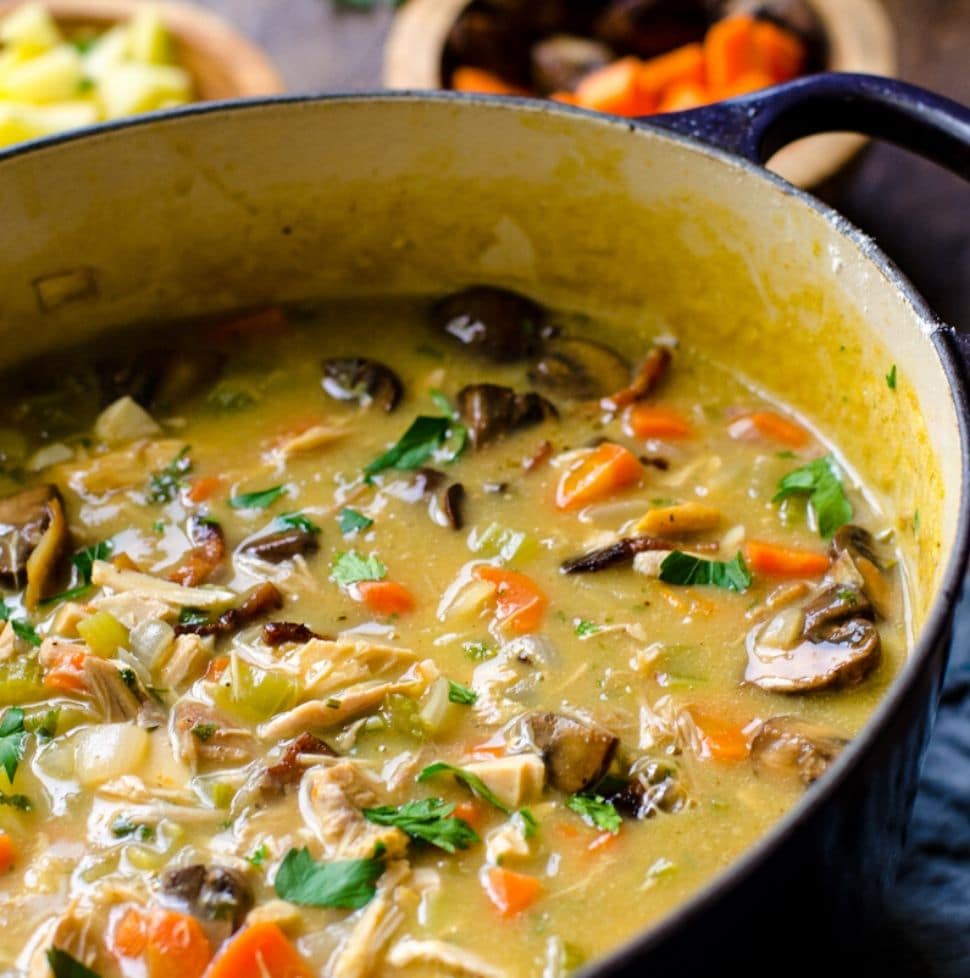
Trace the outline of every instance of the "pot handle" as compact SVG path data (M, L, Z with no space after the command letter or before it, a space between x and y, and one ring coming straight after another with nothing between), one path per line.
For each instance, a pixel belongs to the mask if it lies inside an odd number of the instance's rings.
M848 131L890 141L924 156L970 181L970 109L952 100L907 83L874 75L824 72L724 102L697 109L645 118L642 122L698 139L762 165L778 150L796 139L825 132Z

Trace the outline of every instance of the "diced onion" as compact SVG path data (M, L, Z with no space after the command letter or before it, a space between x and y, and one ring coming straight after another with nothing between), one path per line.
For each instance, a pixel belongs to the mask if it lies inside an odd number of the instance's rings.
M149 744L149 735L145 730L132 723L104 724L81 731L75 739L75 773L81 787L92 788L123 775L134 773L145 757Z
M129 638L129 648L146 669L151 670L159 664L165 654L171 647L175 640L175 633L173 628L166 622L159 619L148 619L138 624L131 630Z

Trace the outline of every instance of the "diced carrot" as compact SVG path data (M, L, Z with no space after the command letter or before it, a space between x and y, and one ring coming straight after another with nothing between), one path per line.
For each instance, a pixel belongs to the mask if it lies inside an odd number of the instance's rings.
M798 76L804 68L806 54L804 46L799 38L791 32L771 22L758 20L753 29L753 44L759 68L771 76L774 81L780 83Z
M754 69L744 73L728 84L714 90L718 99L726 99L736 97L767 88L775 84L775 80L771 75L759 69Z
M148 940L145 954L149 978L202 978L212 958L212 950L208 939L199 921L189 915L161 909L150 912L148 920Z
M456 804L453 814L454 817L464 821L477 831L481 826L484 820L484 811L483 806L472 800L467 800Z
M250 339L276 335L284 331L288 325L287 316L281 307L269 307L232 316L214 325L210 331L211 339L222 342L237 339Z
M148 933L146 914L138 907L129 907L115 926L110 942L113 953L117 956L136 958L141 956L147 947Z
M87 688L83 673L84 661L88 654L86 650L74 645L65 645L59 648L52 648L50 663L46 669L43 680L43 685L48 688L69 692L84 692Z
M17 856L16 846L10 835L4 831L0 831L0 875L4 874L10 871L15 864Z
M830 558L824 553L770 543L765 541L751 540L745 544L745 558L751 570L764 575L782 577L819 577L827 571L830 565Z
M534 877L518 873L499 867L491 867L485 874L484 886L487 895L502 917L513 917L528 909L538 898L542 889L540 881Z
M733 439L744 440L761 437L779 442L794 448L803 448L809 439L808 432L799 425L773 411L758 411L739 417L728 426L728 432Z
M218 682L225 671L229 664L229 658L226 656L219 656L212 659L208 664L205 674L205 679L212 682Z
M756 66L754 43L755 19L746 15L738 15L726 18L714 24L708 31L703 42L707 81L710 88L719 93Z
M205 978L278 978L313 978L313 972L276 923L267 921L253 924L239 931L223 948L212 962L205 974Z
M705 62L703 46L699 43L691 43L645 61L641 63L639 70L639 83L642 90L650 94L655 102L659 101L671 86L679 84L689 84L700 86L705 85Z
M704 738L705 745L712 759L724 762L737 762L745 759L749 753L747 738L742 727L723 717L711 713L703 708L692 706L687 709Z
M657 107L657 113L684 111L708 104L712 101L712 97L706 87L695 83L687 82L672 85L666 90Z
M628 417L629 428L636 437L646 439L676 440L691 437L693 430L691 424L682 414L671 408L650 404L637 404L631 408Z
M132 570L136 571L140 570L137 564L127 552L121 552L111 557L110 561L113 566L119 570L126 571Z
M640 73L642 62L631 56L613 62L585 76L579 83L573 95L579 105L590 109L622 116L649 115L655 108L657 99L640 86Z
M210 498L214 495L219 492L223 485L223 480L217 476L208 476L194 479L184 495L188 501L192 503L200 503Z
M580 104L572 92L564 91L558 91L549 95L549 99L565 104L577 106Z
M620 834L607 831L598 834L586 847L588 852L599 852L613 847L620 838Z
M642 474L642 467L636 456L625 447L611 442L603 442L589 453L578 465L564 473L557 487L556 506L563 510L573 510L608 497L638 482Z
M490 757L504 757L508 751L503 739L503 742L492 742L488 741L474 745L470 749L470 753L480 755L484 755Z
M480 68L469 66L460 66L452 72L451 86L453 90L482 94L492 94L526 96L530 94L527 90L507 82L498 75Z
M405 613L414 609L415 604L414 599L409 590L403 585L397 582L384 580L385 581L365 581L354 585L354 589L366 606L375 613L386 616Z
M549 601L535 582L525 574L489 565L478 565L474 571L474 576L495 586L496 604L496 616L499 624L516 634L526 634L536 630L540 625Z

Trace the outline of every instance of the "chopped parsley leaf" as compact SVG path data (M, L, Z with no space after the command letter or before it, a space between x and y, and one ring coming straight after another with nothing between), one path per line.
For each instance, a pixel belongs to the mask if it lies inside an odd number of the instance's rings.
M889 372L886 376L887 385L891 390L895 390L897 386L897 368L896 364L893 364Z
M579 794L573 794L566 802L568 808L580 815L587 823L602 830L615 834L619 832L622 822L621 816L612 804L599 795Z
M342 534L347 534L359 532L367 529L373 525L373 520L355 509L348 507L344 507L340 512L338 518L340 530Z
M196 723L191 729L191 733L200 741L204 743L209 741L215 733L217 729L217 725L213 723Z
M299 849L290 849L284 858L275 877L274 890L280 898L301 906L359 909L372 899L376 891L375 885L385 868L383 858L360 859L321 863L314 861L306 847Z
M574 631L576 636L582 638L595 634L600 630L600 626L590 621L581 619L576 622Z
M322 532L321 527L314 522L305 514L297 512L282 514L275 519L276 523L284 527L289 528L298 529L311 534L318 534Z
M135 836L143 842L153 838L155 834L154 827L146 823L133 821L125 816L119 816L111 822L111 833L118 838L123 838Z
M51 947L46 951L46 956L53 978L100 978L99 975L74 958L67 952L59 948Z
M0 765L6 773L8 782L12 783L22 756L27 734L24 724L24 711L18 707L10 707L4 713L0 721Z
M152 474L149 479L147 497L150 502L157 503L172 502L178 490L187 485L183 477L191 471L193 463L189 455L191 446L185 446L168 466Z
M496 650L491 647L485 642L464 642L463 649L466 655L474 661L485 661L492 658L496 655Z
M478 776L459 767L443 762L436 762L423 769L418 776L416 781L423 783L443 773L451 774L471 791L493 806L506 814L512 814L512 809L497 797L484 783Z
M268 850L265 844L261 844L257 849L252 852L249 856L245 857L250 864L256 867L261 867L265 862L269 854Z
M853 507L846 495L834 456L830 454L816 459L789 473L781 480L772 501L779 502L794 494L807 494L818 523L819 534L827 540L842 526L852 519Z
M472 705L478 700L478 694L470 688L454 681L448 680L448 688L449 686L448 698L450 702L462 705Z
M412 838L426 842L451 853L459 849L465 849L479 841L478 836L466 821L452 816L455 806L435 797L406 803L400 806L383 806L363 810L364 817L374 824L396 827Z
M22 794L14 794L8 795L0 792L0 805L12 807L24 812L32 810L32 804L26 796Z
M364 581L378 581L384 579L388 573L384 564L374 554L365 557L352 550L345 552L339 552L335 555L331 565L331 577L337 584L345 586Z
M228 505L234 509L266 509L287 492L285 485L278 485L266 489L234 495L228 499Z
M742 592L750 586L752 578L743 557L739 551L731 561L710 561L675 550L664 559L660 566L659 578L662 582L678 585L707 585Z
M43 642L33 627L28 622L20 620L11 620L10 623L16 636L34 647L39 647Z
M453 422L450 418L440 417L419 416L395 444L377 458L364 467L363 471L367 480L387 469L415 470L421 467L443 443Z

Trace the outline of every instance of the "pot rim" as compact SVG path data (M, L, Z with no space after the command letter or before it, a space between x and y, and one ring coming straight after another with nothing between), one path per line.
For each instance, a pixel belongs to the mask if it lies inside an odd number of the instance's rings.
M747 879L782 846L788 836L829 802L893 726L938 647L947 639L955 605L961 593L970 549L970 395L964 366L953 340L954 331L937 316L897 266L872 239L830 206L754 162L695 138L650 122L608 115L560 103L518 97L477 95L447 91L367 91L363 92L276 95L238 100L204 102L111 121L80 130L31 140L0 151L0 180L5 161L65 145L196 116L260 111L278 106L324 103L460 102L512 111L553 114L576 118L587 124L628 130L632 136L645 135L679 144L767 182L773 189L810 207L838 234L848 239L904 299L921 322L941 362L955 410L962 458L959 512L950 558L922 629L903 666L857 736L849 744L826 775L752 845L698 891L674 909L577 973L584 978L601 978L661 945L677 932L695 925L706 912Z

